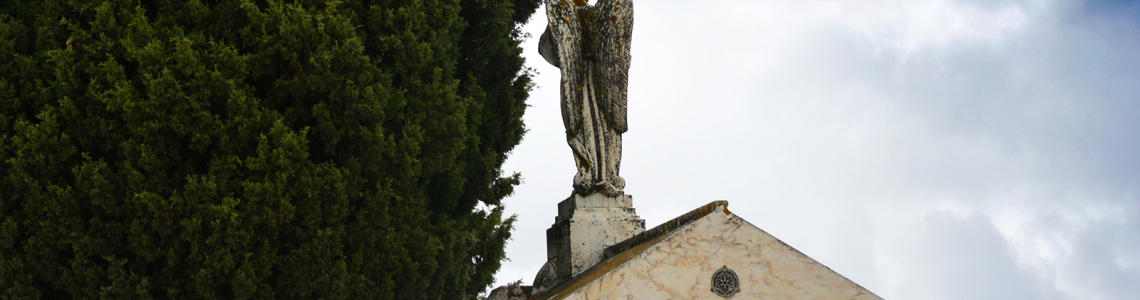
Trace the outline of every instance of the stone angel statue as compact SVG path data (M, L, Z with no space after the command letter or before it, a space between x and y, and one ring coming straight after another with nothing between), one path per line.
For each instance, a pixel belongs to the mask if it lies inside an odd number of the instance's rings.
M632 0L599 0L592 6L581 0L545 0L548 23L545 31L540 38L539 51L543 58L561 70L561 112L569 145L572 150L578 170L573 183L575 193L584 196L599 192L611 198L624 195L625 181L619 174L622 145L621 135L628 130L626 118L628 75L631 60L630 49L633 21Z

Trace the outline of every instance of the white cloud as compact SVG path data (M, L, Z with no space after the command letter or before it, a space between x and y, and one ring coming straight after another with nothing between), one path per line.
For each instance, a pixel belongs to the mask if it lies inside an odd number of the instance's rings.
M847 0L834 2L835 9L828 12L839 18L845 25L853 28L877 47L890 51L899 51L905 56L917 51L932 49L940 50L980 44L998 46L1011 36L1019 34L1036 21L1031 14L1038 12L1041 2L1019 1L993 1L901 0L858 1Z
M1051 289L1039 282L1028 272L1018 267L1003 239L987 218L978 215L960 216L945 211L933 210L923 215L919 220L911 225L910 234L898 237L899 247L893 250L894 271L901 274L891 289L896 292L893 298L906 299L1058 299L1057 295L1050 295Z
M729 199L734 212L887 299L996 299L1000 298L1125 299L1140 292L1140 201L1136 195L1140 167L1140 71L1140 34L1136 18L1090 14L1084 3L1064 1L721 1L638 1L630 89L630 131L626 134L622 172L639 213L651 227L712 200ZM569 195L573 164L564 139L557 101L558 70L544 63L529 40L528 63L541 72L525 118L530 131L504 168L522 172L526 181L505 204L520 220L498 281L531 280L545 259L545 233L556 213L554 204ZM537 37L544 22L534 22L527 30ZM968 255L945 260L957 251Z

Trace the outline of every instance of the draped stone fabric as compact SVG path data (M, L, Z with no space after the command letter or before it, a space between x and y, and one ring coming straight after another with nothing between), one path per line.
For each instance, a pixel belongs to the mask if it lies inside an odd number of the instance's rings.
M568 143L572 149L578 170L574 180L574 192L583 196L598 192L612 197L621 196L626 182L619 175L621 155L621 135L628 129L626 120L628 75L631 60L630 49L633 21L632 0L600 0L594 5L587 5L585 1L545 0L549 24L540 39L539 53L550 63L561 69L561 107Z

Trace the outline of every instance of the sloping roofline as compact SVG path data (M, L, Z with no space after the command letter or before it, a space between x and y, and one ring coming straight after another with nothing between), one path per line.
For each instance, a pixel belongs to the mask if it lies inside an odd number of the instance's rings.
M546 291L529 297L528 300L540 300L561 299L612 270L663 239L679 229L716 211L718 207L722 207L724 214L732 214L727 208L729 202L722 200L718 200L709 203L651 229L641 233L619 243L606 248L603 253L603 258L600 262L575 276L565 280Z

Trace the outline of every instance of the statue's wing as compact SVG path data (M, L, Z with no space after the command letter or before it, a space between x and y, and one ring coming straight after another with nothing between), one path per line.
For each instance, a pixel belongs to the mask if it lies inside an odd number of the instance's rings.
M591 9L589 17L589 30L592 36L591 51L595 59L594 68L594 79L595 93L603 110L608 123L619 133L623 133L628 130L626 121L627 105L628 74L631 59L630 50L630 42L632 37L633 21L633 5L631 0L598 0L597 4Z
M538 50L541 56L549 63L560 68L560 60L558 48L553 36L550 25L548 25L542 34L539 40L539 46Z
M582 109L583 98L581 90L585 84L585 71L581 69L584 65L579 62L584 58L579 55L582 51L581 42L583 40L581 24L577 11L579 5L563 0L545 0L548 23L547 30L540 39L540 52L546 60L561 69L562 79L560 85L562 116L568 135L575 133L582 129L581 118L573 115ZM544 51L542 44L547 44Z

